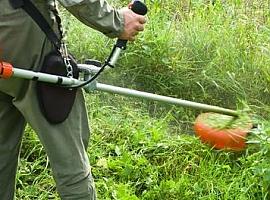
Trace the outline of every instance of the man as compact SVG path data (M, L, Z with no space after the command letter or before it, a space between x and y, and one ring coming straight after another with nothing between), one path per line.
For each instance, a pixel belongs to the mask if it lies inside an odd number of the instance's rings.
M89 135L89 129L87 121L87 115L82 91L78 90L74 105L67 119L63 123L52 125L46 120L41 113L36 94L36 82L13 78L6 80L0 79L0 179L0 200L12 200L14 196L16 171L23 132L27 122L34 129L45 149L50 161L57 189L61 199L84 200L96 199L95 190L90 170L90 166L86 150L88 145ZM0 0L0 60L9 62L16 66L35 71L39 70L45 55L52 50L53 46L46 36L28 14L23 9L13 9L8 0ZM136 14L127 8L118 10L114 9L104 0L58 0L62 5L82 22L110 37L116 37L130 41L134 40L138 32L144 30L145 17ZM33 2L50 24L53 25L52 15L48 5L52 0L37 0Z

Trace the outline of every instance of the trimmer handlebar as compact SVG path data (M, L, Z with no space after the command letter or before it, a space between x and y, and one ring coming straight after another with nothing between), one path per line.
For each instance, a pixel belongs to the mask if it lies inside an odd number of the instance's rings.
M114 66L118 59L120 55L121 51L126 49L127 40L118 39L107 61L106 62L109 66L114 67ZM138 0L136 0L131 3L130 8L133 12L139 15L146 15L148 10L146 5L142 2Z
M146 5L142 2L138 0L134 1L133 1L130 7L131 10L135 13L139 15L146 15L148 10ZM122 49L125 49L126 48L127 40L124 40L118 39L116 43L116 46Z

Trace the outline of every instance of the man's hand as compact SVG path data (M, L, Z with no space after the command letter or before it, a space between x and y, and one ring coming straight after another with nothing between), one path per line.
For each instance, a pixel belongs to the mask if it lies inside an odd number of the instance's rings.
M119 39L133 41L135 40L135 37L139 32L144 30L144 24L146 23L146 19L144 16L136 14L132 10L127 8L124 8L119 11L123 14L124 18L124 31L120 34Z

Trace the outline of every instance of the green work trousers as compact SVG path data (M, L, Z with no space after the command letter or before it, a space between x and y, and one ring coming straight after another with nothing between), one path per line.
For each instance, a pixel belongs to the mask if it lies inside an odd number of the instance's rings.
M16 173L20 148L24 129L27 123L34 129L46 151L50 161L57 189L61 198L65 200L87 200L96 199L95 190L93 183L88 156L86 150L88 144L90 131L88 125L88 121L86 109L84 103L84 98L81 90L78 91L74 106L67 120L60 124L53 125L47 122L41 113L37 99L36 92L36 82L14 78L6 80L0 78L0 182L0 199L7 200L11 200L14 198ZM16 67L32 70L39 70L41 64L45 55L52 49L52 46L43 33L26 13L22 10L12 10L7 3L7 0L0 0L1 7L0 16L0 59L11 63Z

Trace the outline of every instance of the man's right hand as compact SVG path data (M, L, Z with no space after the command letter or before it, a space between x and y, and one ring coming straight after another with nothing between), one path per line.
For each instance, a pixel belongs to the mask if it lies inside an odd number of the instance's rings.
M120 13L122 13L124 17L124 31L120 34L119 39L133 41L135 40L135 37L139 32L144 30L144 24L146 23L146 19L145 16L139 15L135 13L130 9L126 8L122 8L120 11Z

